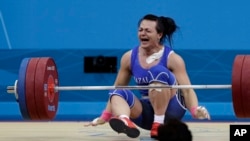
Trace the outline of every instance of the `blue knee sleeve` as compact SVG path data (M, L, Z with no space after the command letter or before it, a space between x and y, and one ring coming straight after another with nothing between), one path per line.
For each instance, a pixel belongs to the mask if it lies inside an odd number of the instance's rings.
M181 94L176 94L169 102L169 104L167 110L165 114L165 119L168 119L166 120L173 118L182 119L185 114L186 110L186 108L184 104L184 99L180 97L183 97L179 95Z
M153 82L158 82L168 85L172 85L176 83L176 79L174 75L170 70L165 67L161 65L157 65L152 67L151 67L148 72L148 74L149 84Z
M135 99L134 96L133 92L129 90L125 89L117 89L113 90L110 90L109 92L110 98L110 100L112 96L115 95L122 97L128 104L130 108L134 106Z

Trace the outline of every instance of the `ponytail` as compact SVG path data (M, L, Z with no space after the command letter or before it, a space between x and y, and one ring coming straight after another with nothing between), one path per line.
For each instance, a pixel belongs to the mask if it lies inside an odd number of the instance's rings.
M173 19L169 17L165 17L161 16L161 18L160 16L158 22L159 28L160 28L158 32L162 32L163 33L163 37L161 38L161 42L162 44L165 40L166 37L171 47L172 43L172 36L173 34L176 30L178 28L174 20Z

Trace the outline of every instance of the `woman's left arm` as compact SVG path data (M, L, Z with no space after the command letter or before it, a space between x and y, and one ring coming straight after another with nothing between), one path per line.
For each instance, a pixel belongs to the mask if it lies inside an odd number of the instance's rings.
M168 66L171 71L175 74L177 81L178 85L191 85L191 83L188 75L186 70L186 66L184 61L181 56L173 52L174 53L171 53L168 59ZM209 113L207 111L205 107L200 107L199 105L197 96L194 90L195 89L189 88L191 89L181 89L185 102L187 108L191 113L194 118L198 118L203 119L205 118L210 119Z

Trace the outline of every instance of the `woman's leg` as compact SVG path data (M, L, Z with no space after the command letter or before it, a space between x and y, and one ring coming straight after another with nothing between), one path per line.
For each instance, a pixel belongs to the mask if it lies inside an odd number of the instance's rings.
M140 102L132 92L133 91L121 89L117 89L117 90L110 91L110 105L112 113L117 117L110 119L110 121L109 122L112 129L119 133L123 133L127 134L127 136L134 138L139 136L140 132L139 131L136 127L132 121L130 121L130 118L134 118L138 117L141 113L142 111L142 107Z
M157 129L159 126L159 125L164 123L165 115L170 99L175 95L177 90L170 89L164 88L151 88L153 89L149 89L148 93L150 101L154 110L154 122L152 126L151 133L151 137L153 138L157 138ZM177 83L175 77L172 72L165 67L160 65L153 66L155 67L150 68L149 73L148 80L149 78L149 85L152 86L162 86L173 85Z

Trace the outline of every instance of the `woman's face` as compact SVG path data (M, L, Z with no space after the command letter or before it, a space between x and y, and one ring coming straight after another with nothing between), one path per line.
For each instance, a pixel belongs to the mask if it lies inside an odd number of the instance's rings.
M142 20L139 27L138 32L138 38L140 42L140 47L150 49L148 48L153 48L159 45L161 36L163 35L158 33L157 34L156 28L156 24L158 24L154 21L146 20Z

